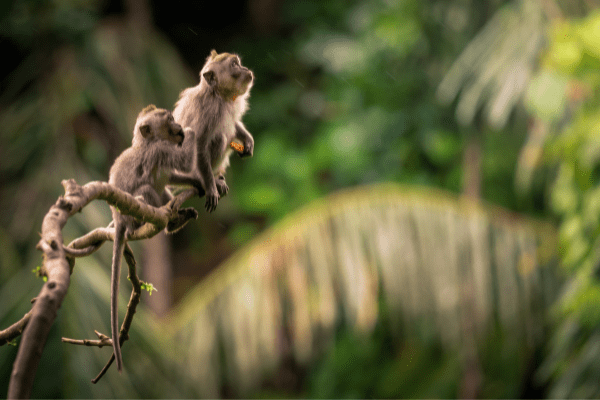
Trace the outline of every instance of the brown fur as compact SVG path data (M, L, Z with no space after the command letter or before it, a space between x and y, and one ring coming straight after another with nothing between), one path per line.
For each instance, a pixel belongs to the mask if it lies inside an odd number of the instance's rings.
M151 105L142 110L137 119L133 134L132 146L124 151L115 161L110 171L109 183L114 186L141 199L152 206L159 207L163 204L161 198L171 172L175 168L180 168L185 162L185 156L182 147L184 133L180 125L174 122L171 112ZM119 340L118 323L118 292L121 260L127 236L141 225L133 217L120 214L116 208L111 207L115 229L111 277L111 331L114 352L118 370L122 371L122 359Z
M183 144L187 159L187 163L178 174L173 174L173 183L187 183L204 189L206 196L206 208L210 213L216 208L219 197L225 195L228 190L224 176L226 169L229 165L229 157L232 151L229 144L234 140L240 141L244 148L241 156L249 156L253 155L254 141L252 136L240 121L248 107L247 101L254 77L250 70L241 66L238 55L226 53L218 54L213 49L200 73L200 82L197 86L183 90L173 112L175 120L183 126L192 128L197 137L187 137Z

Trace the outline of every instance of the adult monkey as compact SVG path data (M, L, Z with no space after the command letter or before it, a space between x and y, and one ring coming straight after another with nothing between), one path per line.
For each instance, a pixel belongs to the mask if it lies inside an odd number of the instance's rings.
M251 71L242 65L237 55L228 53L218 53L213 49L200 73L200 81L198 85L182 91L173 111L174 119L184 127L190 127L196 136L187 135L183 145L187 160L185 167L172 174L170 183L189 184L204 190L206 196L205 209L210 212L215 210L220 196L224 196L229 190L224 177L225 171L229 164L229 157L232 151L230 146L234 140L239 141L243 147L240 156L253 156L254 140L240 120L249 107L247 101L254 77Z

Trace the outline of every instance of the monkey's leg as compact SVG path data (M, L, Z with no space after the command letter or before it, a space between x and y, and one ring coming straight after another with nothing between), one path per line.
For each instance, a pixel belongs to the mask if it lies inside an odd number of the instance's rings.
M201 134L198 139L197 154L197 170L204 184L205 194L205 209L209 212L213 212L217 207L219 196L215 180L215 172L212 167L218 162L223 164L223 158L227 150L227 144L225 141L225 137L216 130L208 134Z
M134 197L142 197L143 201L152 206L156 207L160 207L162 204L161 198L154 188L148 184L147 185L143 185L138 188L134 193Z
M165 230L167 234L172 234L183 228L191 219L198 219L198 212L192 207L182 209L178 210L178 214L176 218L169 221Z
M202 180L190 173L185 173L178 171L172 171L169 181L169 184L176 185L189 185L197 189L199 193L199 197L203 197L205 194L204 186Z

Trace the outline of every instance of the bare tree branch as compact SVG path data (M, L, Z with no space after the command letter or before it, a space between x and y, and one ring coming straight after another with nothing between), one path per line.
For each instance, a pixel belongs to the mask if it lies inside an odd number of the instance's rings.
M50 330L70 284L70 276L75 258L94 253L106 240L114 240L114 228L99 228L71 243L66 249L63 244L62 229L69 218L95 199L103 200L119 209L122 214L130 215L146 223L126 239L137 240L151 237L165 228L170 221L177 221L178 226L183 226L192 215L191 213L179 213L179 206L185 201L198 193L197 189L188 189L179 194L166 206L155 208L104 182L96 181L80 187L73 179L61 181L65 192L50 209L44 218L42 225L41 239L37 247L43 251L43 271L48 279L43 286L31 311L18 322L0 333L12 338L17 337L19 333L23 335L12 371L8 389L7 399L18 399L29 398L38 364ZM125 256L130 267L130 278L134 287L127 314L121 330L120 338L121 344L125 340L141 293L141 287L135 271L135 260L128 246Z

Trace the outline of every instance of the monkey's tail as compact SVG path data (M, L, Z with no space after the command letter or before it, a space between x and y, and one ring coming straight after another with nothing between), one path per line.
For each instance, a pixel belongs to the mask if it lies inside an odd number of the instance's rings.
M118 371L122 372L122 357L120 345L118 323L118 297L121 261L124 249L124 240L126 228L125 224L117 220L115 223L115 235L113 247L113 254L111 276L111 333L114 353Z

